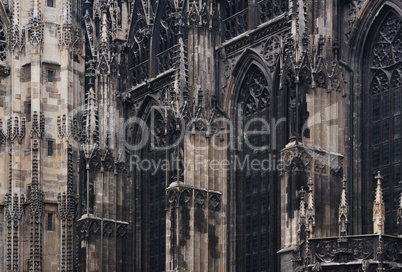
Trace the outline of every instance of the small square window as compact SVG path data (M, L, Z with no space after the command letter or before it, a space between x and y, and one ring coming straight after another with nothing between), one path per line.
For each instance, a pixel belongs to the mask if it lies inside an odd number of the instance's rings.
M53 156L53 141L49 140L48 143L48 156Z
M48 82L50 82L48 83L53 82L54 78L54 71L50 70L48 70L48 75L47 73L48 77Z
M47 7L54 7L54 0L47 0Z

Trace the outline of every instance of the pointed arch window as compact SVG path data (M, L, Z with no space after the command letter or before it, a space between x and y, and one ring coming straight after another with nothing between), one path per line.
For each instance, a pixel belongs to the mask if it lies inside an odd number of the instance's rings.
M269 123L271 118L271 88L264 74L256 65L252 65L244 77L237 104L239 130L244 135L240 137L236 154L236 160L241 163L236 165L236 218L236 265L238 270L245 271L271 271L274 250L272 245L274 240L271 223L273 214L274 204L271 187L273 178L273 173L268 162L273 153L270 144L271 139ZM262 163L259 167L258 162Z
M156 272L165 271L166 249L166 214L165 209L166 171L154 168L155 162L160 162L165 159L165 151L160 148L165 145L164 130L164 120L161 113L155 109L151 109L146 122L150 129L146 134L136 138L137 142L144 139L141 137L146 137L147 143L144 148L140 151L139 157L141 161L137 163L135 168L137 180L141 181L136 187L138 189L136 198L140 200L138 204L138 213L141 219L140 229L141 243L136 245L139 256L141 256L140 271ZM135 128L134 131L139 132L140 128Z
M370 142L371 164L370 173L374 173L380 171L384 178L383 183L383 191L386 208L385 233L394 234L397 232L396 220L399 195L401 188L401 158L402 140L401 136L402 118L402 93L402 18L393 12L389 12L379 29L374 40L374 44L371 51L372 56L369 71L371 78L370 88L371 108L370 114L371 118L370 124L371 136Z

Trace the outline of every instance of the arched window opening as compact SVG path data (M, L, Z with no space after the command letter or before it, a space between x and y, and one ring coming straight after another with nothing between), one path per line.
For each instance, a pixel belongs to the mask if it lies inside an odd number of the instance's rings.
M236 203L237 209L237 216L236 220L237 228L236 260L238 269L242 271L269 271L272 251L271 244L272 237L271 226L271 194L272 170L269 165L263 162L267 162L267 158L272 158L272 149L270 145L270 120L271 90L266 78L262 72L257 66L253 65L249 69L244 78L239 95L237 107L238 111L238 123L243 134L237 150L236 159L242 163L236 167L237 199ZM262 163L260 167L256 167L253 163L258 161Z
M165 196L166 184L166 171L153 167L166 158L165 151L160 148L165 146L164 131L164 121L162 114L155 109L151 109L150 113L146 121L149 131L138 128L134 128L135 133L141 131L147 135L142 135L136 139L136 144L139 144L141 140L147 141L146 145L142 148L138 158L142 161L135 161L136 178L141 182L137 188L139 188L137 195L140 200L139 206L141 217L141 244L138 248L141 255L141 271L157 272L161 271L165 271L166 249L166 215L165 210L166 200Z
M386 212L385 227L385 233L390 234L397 234L397 229L396 220L399 201L399 196L401 188L401 148L402 142L401 133L402 119L401 112L402 108L401 104L402 58L402 18L393 13L389 13L384 21L378 31L371 51L372 55L370 66L371 82L370 86L371 108L371 118L370 122L371 138L370 142L371 164L369 176L371 176L379 170L384 178L382 186Z

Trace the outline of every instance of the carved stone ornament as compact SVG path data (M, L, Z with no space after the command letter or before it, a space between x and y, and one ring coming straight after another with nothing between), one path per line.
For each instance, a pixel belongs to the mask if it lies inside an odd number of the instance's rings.
M209 196L209 209L214 211L218 211L220 210L221 200L221 196L220 194L212 193L210 191Z
M372 258L374 251L374 246L372 238L362 239L357 238L353 239L349 239L343 243L341 246L336 239L327 241L321 241L316 244L315 253L316 258L321 262L327 263L332 262L337 262L341 260L345 262L352 261L361 261L366 260Z
M40 19L39 16L36 16L32 18L30 22L30 26L28 28L28 35L31 43L35 43L39 44L42 43L43 37L43 24Z
M204 204L206 200L206 192L204 191L195 191L195 201L194 199L195 205L196 207L203 208L204 206Z
M265 43L263 49L262 54L264 58L267 62L268 66L271 67L275 66L279 57L281 50L281 41L279 36L271 36Z
M376 95L387 91L391 88L397 88L401 86L402 77L402 73L401 69L402 65L402 34L399 32L402 27L402 19L394 14L390 14L381 28L378 37L374 46L374 57L372 61L372 68L371 94Z
M77 226L77 230L79 231L81 238L85 238L93 236L115 237L115 233L117 238L122 238L126 237L126 236L129 231L129 223L125 222L109 220L102 220L99 218L86 218L78 221ZM103 227L103 233L101 231Z
M265 76L257 67L253 67L247 74L241 88L242 100L245 101L244 110L246 116L249 116L267 109L270 107L270 86L269 86Z
M328 169L332 175L337 175L342 172L343 166L343 157L338 154L336 154L325 152L304 146L292 146L281 151L281 156L286 165L286 171L296 171L296 172L304 170L310 171L312 168L316 173L325 175L329 174Z
M346 21L347 23L345 35L346 36L346 40L348 41L356 28L355 26L355 22L361 9L363 5L366 0L351 0L353 1L349 1L347 12L345 18L346 16Z
M176 207L194 205L194 207L203 208L207 208L212 211L220 211L222 203L222 198L221 193L204 190L196 189L182 185L171 187L167 188L167 193L168 207Z

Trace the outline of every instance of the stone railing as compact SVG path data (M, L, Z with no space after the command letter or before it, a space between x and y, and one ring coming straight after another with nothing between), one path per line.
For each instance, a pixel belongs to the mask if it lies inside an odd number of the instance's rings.
M179 51L179 44L176 45L158 54L156 57L157 60L158 74L160 74L172 68L174 68L175 63L177 63L177 59Z
M357 266L361 267L368 263L377 265L381 264L385 267L402 266L402 237L399 237L387 235L360 235L356 236L335 237L325 238L314 238L308 240L308 246L311 253L309 257L309 266L313 266L318 264L324 268L328 268L321 271L340 271L338 270L329 269L335 267L339 268L343 265L352 266ZM300 251L306 254L307 243L303 243Z
M133 86L135 86L145 81L145 79L147 79L149 75L149 69L148 60L147 60L130 69L132 73L133 79Z
M281 15L287 11L288 9L288 1L286 0L261 0L263 1L259 1L257 5L258 9L259 19L258 17L259 23L260 24L262 24L272 19Z
M223 21L224 40L229 40L247 31L248 29L248 9L245 9L229 17Z

